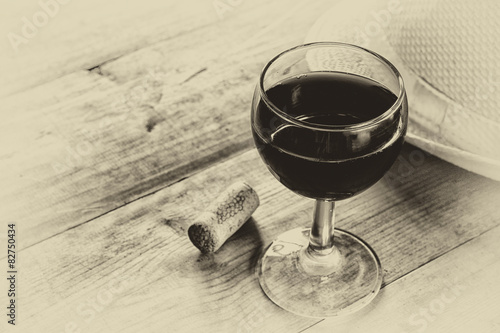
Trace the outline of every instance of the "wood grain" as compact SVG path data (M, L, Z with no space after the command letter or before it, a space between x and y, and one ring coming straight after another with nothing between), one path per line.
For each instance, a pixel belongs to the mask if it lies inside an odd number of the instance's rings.
M2 35L8 37L1 40L2 54L0 63L3 74L0 87L1 97L28 90L33 87L59 78L79 70L91 68L157 42L169 39L218 21L219 17L209 1L188 0L182 4L176 1L138 0L129 1L125 4L120 1L113 0L104 5L94 0L82 2L74 1L63 1L67 4L54 5L51 11L39 3L53 4L58 2L29 0L21 2L11 2L3 13L1 29ZM21 43L10 43L9 34L14 34L25 40ZM44 22L43 18L38 21L35 17L52 11L53 15ZM24 28L31 25L32 29ZM251 7L250 3L244 7Z
M385 272L383 292L369 310L342 323L297 317L276 307L262 292L254 274L256 262L266 245L278 234L293 227L310 225L312 202L288 191L272 177L252 147L249 122L249 108L254 86L262 66L279 51L301 42L311 24L323 11L334 6L332 1L231 1L231 8L220 16L214 8L215 1L140 1L98 3L93 0L68 3L15 54L5 38L1 40L0 77L1 114L0 133L0 198L2 219L17 223L19 230L18 330L24 332L295 332L343 330L374 331L390 323L387 331L413 331L424 324L407 321L417 311L429 309L442 288L467 284L468 288L435 319L427 322L428 331L464 327L497 330L495 299L498 294L495 277L498 272L498 252L500 183L466 172L408 145L384 179L363 194L338 204L337 226L357 234L371 245L379 255ZM261 205L250 220L215 254L202 255L187 239L186 230L196 215L224 189L236 180L247 180L260 195ZM19 32L23 15L29 18L41 8L37 0L17 2L0 15L0 33ZM0 266L7 267L4 254ZM6 278L0 287L6 291Z
M333 328L339 332L384 332L391 333L420 332L497 332L500 328L500 322L498 300L500 296L500 286L497 281L500 270L500 248L497 243L500 236L500 228L496 227L460 247L447 253L419 269L401 278L385 288L377 300L361 313L340 320L328 319L312 327L309 332L332 332Z
M300 1L283 11L285 1L263 2L243 3L221 20L215 14L210 17L211 24L199 29L207 19L207 13L196 6L187 21L179 21L178 11L162 10L170 30L150 46L138 41L143 31L139 29L126 45L136 50L110 62L107 53L126 42L121 39L104 48L102 37L98 32L75 31L64 38L82 38L89 49L78 57L95 61L86 67L99 65L103 58L109 61L91 70L78 71L72 55L76 56L80 47L57 56L53 61L55 65L75 72L5 98L2 103L5 121L0 124L0 142L7 142L0 155L2 184L0 200L9 203L2 208L6 220L17 221L24 235L22 246L28 246L101 215L177 181L216 162L248 149L252 146L249 129L250 102L259 73L264 64L279 51L301 42L310 24L329 3L325 0L309 5ZM157 25L163 16L155 14L148 33L163 33ZM157 7L148 8L133 18L139 20ZM50 81L48 74L29 72ZM195 21L193 28L185 31Z
M319 321L295 316L278 308L262 293L254 274L255 263L263 248L279 233L291 228L309 224L312 202L292 193L277 183L264 166L254 149L207 169L184 180L89 222L73 228L22 251L24 272L20 281L24 290L20 306L25 310L24 329L63 331L67 325L75 325L84 332L122 331L127 332L143 331L154 332L170 331L189 332L200 330L208 332L235 331L296 332L307 328ZM385 272L384 285L389 286L400 278L499 225L497 209L493 205L500 197L500 184L459 169L431 156L425 156L420 165L407 172L406 168L419 151L407 145L400 159L381 182L357 197L339 204L338 227L352 231L370 243L379 255ZM238 179L244 179L254 187L261 199L261 205L250 220L215 255L202 255L188 240L185 231L195 216L226 186Z

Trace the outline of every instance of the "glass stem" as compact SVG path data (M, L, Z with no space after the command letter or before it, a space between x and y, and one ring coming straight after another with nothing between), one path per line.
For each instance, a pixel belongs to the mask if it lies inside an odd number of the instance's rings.
M310 234L308 251L310 255L327 255L333 252L334 232L335 201L330 201L317 199L315 203L314 212L313 223Z

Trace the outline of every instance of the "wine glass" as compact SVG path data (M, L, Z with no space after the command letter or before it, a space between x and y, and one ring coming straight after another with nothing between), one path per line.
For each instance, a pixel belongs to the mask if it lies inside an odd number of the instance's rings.
M407 128L408 110L406 95L402 78L395 67L382 56L360 47L344 43L322 42L297 46L278 55L265 66L254 94L251 119L253 136L260 155L270 171L284 186L303 196L315 199L312 227L290 230L278 236L264 252L257 267L257 273L261 287L271 300L288 311L308 317L325 317L349 314L362 308L375 298L382 284L382 269L377 255L362 239L346 231L334 228L334 210L336 201L350 198L374 185L388 170L396 159L402 147Z

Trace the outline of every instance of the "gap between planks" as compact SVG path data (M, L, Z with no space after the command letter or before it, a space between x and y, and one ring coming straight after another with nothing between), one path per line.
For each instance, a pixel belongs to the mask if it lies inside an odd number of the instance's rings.
M343 318L326 318L299 332L304 333L323 332L331 332L332 327L342 332L377 332L396 333L419 332L496 332L500 326L500 318L497 314L500 309L497 301L500 291L496 278L500 272L500 253L496 241L500 236L500 224L460 245L399 278L385 288L374 302L359 312Z
M101 214L63 230L43 239L24 247L17 251L19 253L30 248L46 241L52 238L60 235L70 230L74 229L98 219L115 211L125 207L135 202L152 195L167 188L172 186L185 180L192 176L202 172L207 169L211 168L215 164L222 163L226 161L239 156L254 148L252 147L247 147L236 152L226 157L219 160L213 164L205 164L203 168L197 169L194 171L173 182L145 194L121 205L113 208ZM1 260L5 259L8 255L3 255L0 259Z

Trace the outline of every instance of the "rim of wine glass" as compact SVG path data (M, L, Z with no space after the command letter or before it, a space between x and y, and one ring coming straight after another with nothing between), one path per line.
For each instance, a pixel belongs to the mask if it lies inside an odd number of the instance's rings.
M260 76L259 85L260 93L264 101L271 109L276 114L285 120L298 126L315 130L334 131L359 130L375 126L387 118L400 108L406 94L403 79L400 73L392 63L384 57L368 49L352 44L341 42L314 42L296 46L281 52L269 61L264 68ZM399 84L399 91L396 101L382 114L372 119L362 122L350 125L338 125L314 124L295 118L278 108L269 98L264 88L264 78L270 66L278 59L288 53L303 48L322 47L331 46L349 48L368 53L377 58L390 68L397 79Z

